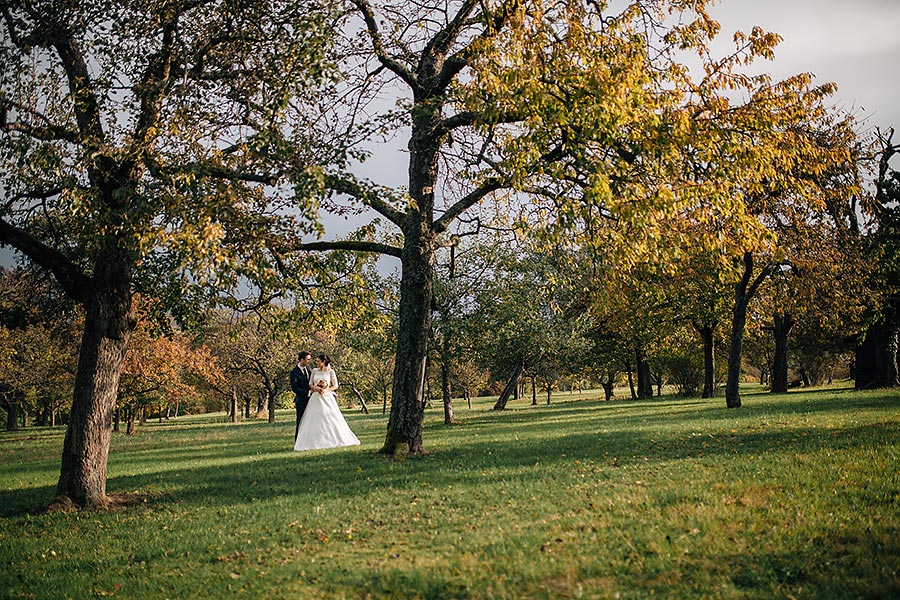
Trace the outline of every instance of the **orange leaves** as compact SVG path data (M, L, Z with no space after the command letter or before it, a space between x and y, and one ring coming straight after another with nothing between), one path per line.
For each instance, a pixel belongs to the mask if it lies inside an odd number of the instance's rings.
M144 313L138 309L139 323L133 334L124 363L120 390L121 396L133 398L151 392L169 399L197 393L192 382L198 379L211 383L221 381L224 377L216 359L204 345L194 345L187 336L177 331L164 336L152 331ZM139 297L135 302L142 304Z

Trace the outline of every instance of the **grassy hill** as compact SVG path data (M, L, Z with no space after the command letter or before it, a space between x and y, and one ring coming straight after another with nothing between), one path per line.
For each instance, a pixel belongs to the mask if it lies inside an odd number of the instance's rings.
M107 488L120 505L105 511L48 512L58 472L64 429L34 428L0 435L0 598L437 598L900 598L900 393L827 389L775 395L747 392L742 409L726 410L722 399L597 400L598 394L558 394L551 405L530 406L520 400L501 413L490 411L491 399L480 399L471 410L456 404L457 426L443 426L440 406L427 410L426 456L394 463L376 454L385 433L386 416L346 413L362 447L306 453L292 453L293 413L279 413L275 425L253 420L231 425L221 413L146 424L136 436L113 435Z

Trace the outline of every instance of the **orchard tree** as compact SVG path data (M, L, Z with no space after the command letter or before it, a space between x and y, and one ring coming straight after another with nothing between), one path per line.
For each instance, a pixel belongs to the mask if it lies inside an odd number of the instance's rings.
M69 297L84 308L84 325L70 418L64 444L57 493L79 506L104 505L110 431L120 374L136 319L132 299L136 290L167 300L163 305L184 315L206 296L205 285L228 286L249 275L274 277L276 270L266 263L268 238L284 232L311 231L310 209L298 194L291 213L278 200L277 178L260 157L270 155L271 131L292 98L292 108L303 110L305 95L323 80L322 56L327 44L327 12L311 2L250 1L239 6L223 1L105 3L48 1L3 3L0 18L0 182L5 196L0 215L0 242L52 274ZM295 157L295 165L312 157L328 138L299 128L292 133L307 155Z
M0 404L7 412L7 430L16 429L19 417L27 424L28 414L35 418L43 417L46 422L58 410L66 395L71 392L74 376L74 367L77 359L65 322L58 321L27 326L23 329L10 329L0 326Z
M727 380L725 393L726 407L733 408L741 406L739 388L742 364L742 347L750 304L773 273L789 268L792 254L791 237L800 229L816 230L827 215L826 188L832 183L828 176L830 170L849 161L854 142L849 118L833 112L825 101L835 88L831 85L813 87L810 75L800 75L772 85L764 81L747 102L731 109L723 121L731 121L722 131L723 145L737 137L748 143L723 146L728 150L718 159L725 159L724 172L726 185L732 186L743 214L752 218L735 224L724 220L721 224L729 241L735 274ZM848 133L850 137L830 137L827 133L832 127Z
M679 185L678 157L701 130L694 120L707 109L691 102L698 87L714 89L721 79L711 75L696 83L679 59L694 51L712 74L731 70L753 55L769 53L776 37L755 31L732 64L711 65L706 48L719 27L707 14L704 0L634 0L625 3L587 2L549 3L538 0L507 0L412 3L399 8L387 2L348 0L346 16L336 25L349 33L345 58L337 64L350 109L350 127L360 139L377 132L402 133L408 140L408 183L401 191L349 179L336 169L308 173L305 185L346 195L353 206L370 210L399 232L396 242L297 242L293 250L349 249L390 254L401 259L399 323L391 411L383 452L394 456L422 452L423 392L434 286L436 250L496 207L503 212L544 203L547 211L529 211L535 218L556 220L562 230L571 230L576 221L618 221L614 242L639 246L656 218L679 205L702 201L730 213L730 196L713 189ZM393 106L383 101L384 90L402 90L402 97ZM589 227L583 239L592 240Z
M893 140L894 129L876 133L877 151L876 155L875 194L866 207L871 220L871 233L864 238L867 259L872 267L869 279L869 285L872 295L864 330L856 349L856 387L861 389L876 387L895 387L900 385L900 295L900 203L900 171L892 163L900 153L900 145Z
M155 400L161 413L163 406L176 405L176 415L183 399L198 395L197 384L202 383L212 386L222 383L223 374L216 360L207 347L195 343L183 332L177 330L165 331L157 327L147 318L149 302L135 297L135 311L138 321L129 344L122 370L119 388L119 406L126 408L127 434L134 434L134 420L139 410L145 410Z

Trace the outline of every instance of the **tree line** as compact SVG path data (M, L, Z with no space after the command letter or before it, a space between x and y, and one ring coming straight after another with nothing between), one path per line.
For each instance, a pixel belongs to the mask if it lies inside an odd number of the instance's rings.
M367 303L365 267L378 254L400 259L392 328L390 415L382 452L393 457L422 452L426 381L435 348L445 357L467 353L484 335L458 336L454 317L475 322L475 333L509 334L502 345L482 346L478 355L510 355L510 383L554 357L567 357L546 370L547 380L590 352L626 348L638 395L645 396L653 376L650 359L677 324L691 323L705 341L705 391L713 391L714 345L728 327L726 406L740 407L738 384L750 308L766 293L773 296L774 330L785 340L813 289L825 303L842 293L824 286L827 266L845 273L863 296L831 308L869 326L861 330L856 372L879 384L896 383L896 318L893 211L896 186L890 134L867 141L853 118L830 105L835 87L802 73L779 82L746 69L757 59L772 59L780 37L757 28L734 35L734 52L716 57L708 48L720 30L704 1L636 0L622 4L506 0L447 2L221 2L5 2L0 43L0 171L4 192L0 239L52 279L76 310L81 331L57 492L81 506L103 504L109 441L132 339L145 316L160 330L201 331L221 310L258 315L271 304L299 323L329 315L331 329L346 330ZM356 175L374 145L397 136L407 139L407 185L392 189ZM465 288L458 262L497 235L512 254L483 257L482 278ZM362 227L342 239L324 239L319 213L354 215ZM507 314L486 296L518 281L534 303ZM517 273L514 264L533 266L554 261L544 273ZM773 385L782 385L782 342L772 372ZM568 357L563 340L592 342ZM828 328L836 313L823 311L819 325ZM214 386L217 372L192 373ZM270 404L276 379L264 383Z

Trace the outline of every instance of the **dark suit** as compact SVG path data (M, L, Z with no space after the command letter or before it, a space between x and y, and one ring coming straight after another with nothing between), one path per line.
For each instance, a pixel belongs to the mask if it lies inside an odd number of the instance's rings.
M296 425L294 439L296 439L302 417L307 407L310 393L310 389L309 385L311 373L311 367L300 367L299 365L294 367L290 373L290 386L295 395Z

